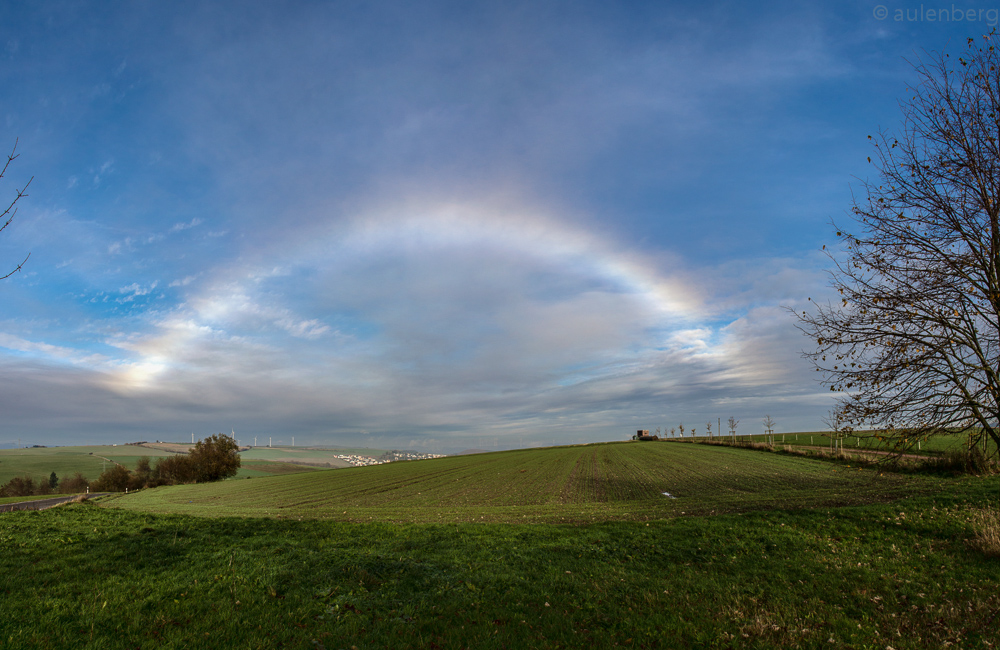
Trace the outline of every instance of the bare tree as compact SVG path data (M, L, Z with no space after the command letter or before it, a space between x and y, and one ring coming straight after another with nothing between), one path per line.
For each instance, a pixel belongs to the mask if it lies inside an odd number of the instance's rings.
M19 200L27 196L26 191L28 187L33 179L33 177L20 189L15 189L15 196L3 212L0 212L0 232L5 229L12 223L17 211L17 204ZM10 165L20 154L16 154L17 142L15 139L15 143L10 154L0 173L0 180L5 176ZM12 270L0 277L0 279L4 279L21 270L30 255L30 252L27 257Z
M823 419L824 424L830 429L832 441L831 448L835 448L838 440L842 438L844 426L843 419L844 415L841 409L830 409Z
M853 203L854 230L836 229L844 248L841 256L832 256L831 286L840 294L839 301L798 314L800 328L817 343L815 351L806 353L832 390L845 393L838 406L844 431L891 430L900 450L920 436L962 433L972 442L1000 446L1000 230L1000 54L995 33L978 42L970 38L965 56L952 60L948 54L936 54L914 66L919 78L902 107L903 125L898 135L881 132L872 139L877 180L862 182L865 196Z
M706 425L706 429L709 440L713 439L712 438L712 423L707 421Z
M735 442L736 432L739 422L734 416L730 416L728 420L728 427L734 443Z
M768 436L769 441L773 446L773 431L775 424L774 420L772 419L770 415L766 415L762 422Z

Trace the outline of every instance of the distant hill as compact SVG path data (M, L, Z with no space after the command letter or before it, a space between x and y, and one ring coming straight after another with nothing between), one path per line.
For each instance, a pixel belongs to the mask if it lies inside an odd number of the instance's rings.
M476 449L468 449L452 454L447 455L456 456L487 453L491 453L491 450Z

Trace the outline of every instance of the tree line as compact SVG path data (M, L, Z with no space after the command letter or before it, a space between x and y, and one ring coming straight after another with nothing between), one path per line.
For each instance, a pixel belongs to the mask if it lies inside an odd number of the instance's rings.
M56 473L52 472L47 480L43 479L36 481L29 476L16 477L0 487L0 497L11 497L71 493L84 492L90 483L80 472L76 472L74 476L59 479Z

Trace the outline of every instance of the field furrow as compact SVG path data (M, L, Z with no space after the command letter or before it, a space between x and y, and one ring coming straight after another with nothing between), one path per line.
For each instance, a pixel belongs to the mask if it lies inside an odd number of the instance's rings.
M325 518L351 521L436 521L581 522L612 519L644 520L683 515L884 501L929 489L933 479L865 471L805 458L736 448L666 443L611 443L594 445L501 452L280 476L231 480L215 484L162 487L116 498L107 505L112 507L157 512L174 512L207 516Z

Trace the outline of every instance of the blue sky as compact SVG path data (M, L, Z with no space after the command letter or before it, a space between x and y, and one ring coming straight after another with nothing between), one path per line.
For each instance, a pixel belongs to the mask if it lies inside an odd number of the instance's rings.
M996 11L979 3L941 5L961 22L918 13L920 3L794 2L757 7L737 3L533 2L171 2L6 2L0 8L1 145L21 153L0 184L0 199L35 177L14 221L0 236L0 260L10 269L30 251L25 270L0 283L0 444L59 444L189 438L234 429L244 443L257 436L298 443L448 451L622 439L638 428L697 427L735 415L743 432L757 432L768 413L783 431L818 429L833 400L799 353L808 345L787 311L826 294L824 244L835 244L829 221L847 219L852 183L871 174L867 134L899 128L899 101L916 77L909 62L932 50L956 52L997 23Z

